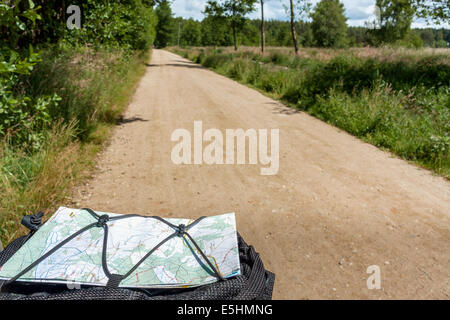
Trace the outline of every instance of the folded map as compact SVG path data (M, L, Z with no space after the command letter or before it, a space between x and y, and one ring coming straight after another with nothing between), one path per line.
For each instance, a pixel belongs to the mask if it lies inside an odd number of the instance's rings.
M216 275L187 236L181 237L176 236L170 239L149 256L133 273L121 282L120 287L139 288L174 288L199 286L217 281ZM51 283L64 283L103 286L109 281L102 268L103 233L104 229L100 227L93 227L68 242L16 281ZM107 264L109 271L113 274L124 275L161 241L174 233L174 229L163 222L153 218L134 216L126 219L108 221ZM88 211L61 207L56 212L0 269L0 279L5 280L12 278L65 239L84 227L97 221ZM222 277L227 278L240 274L240 267L235 218L234 212L216 216L206 217L187 231ZM188 225L194 220L168 218L164 220L176 225ZM123 216L115 213L95 212L99 215Z

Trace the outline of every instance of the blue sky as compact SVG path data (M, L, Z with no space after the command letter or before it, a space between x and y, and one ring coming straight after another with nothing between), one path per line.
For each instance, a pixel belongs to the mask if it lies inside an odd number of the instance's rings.
M374 14L373 16L375 0L341 0L344 4L346 15L348 19L347 24L353 26L363 26L365 21L374 20ZM207 0L172 0L172 9L175 16L180 16L186 18L203 19L203 13L204 7ZM289 5L289 0L265 0L265 18L268 19L288 20L288 15L285 10L283 4ZM413 27L419 28L428 27L425 21L417 19L413 23ZM260 18L259 4L258 0L257 10L249 15L250 18ZM442 24L438 27L450 28L450 24ZM320 0L311 0L314 5L316 3ZM435 25L429 25L432 27Z

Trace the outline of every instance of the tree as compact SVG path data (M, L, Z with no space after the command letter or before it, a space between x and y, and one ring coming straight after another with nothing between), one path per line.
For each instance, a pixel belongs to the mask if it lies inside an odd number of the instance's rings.
M435 42L434 47L441 48L445 48L449 47L450 41L450 30L446 29L440 29L438 30L434 30L435 32Z
M317 46L324 47L344 47L348 44L346 18L344 14L344 5L338 0L321 0L316 6L313 13L311 15L312 21L311 25L315 43Z
M243 45L252 46L256 46L260 45L261 40L260 38L260 20L258 20L259 24L259 25L255 25L254 23L251 23L251 20L248 20L241 31L239 38L239 42Z
M304 18L309 13L311 8L311 4L309 0L289 0L289 8L284 6L286 12L290 11L289 12L290 18L290 28L292 41L294 46L295 54L298 55L298 44L296 28L295 16L296 12L300 18ZM308 37L308 35L304 35L303 38Z
M146 1L138 0L107 1L95 0L87 0L82 3L81 8L81 12L83 12L81 29L66 30L65 40L73 44L86 45L93 45L97 47L116 47L131 49L147 50L153 43L155 35L156 17L152 7Z
M290 25L292 38L294 46L295 54L298 55L298 43L296 35L295 24L294 5L293 0L290 0Z
M311 28L311 23L302 21L298 21L296 29L299 36L299 40L298 38L299 44L300 44L304 47L309 47L313 46L314 43L313 36Z
M257 0L227 0L220 2L217 0L209 0L206 5L204 13L208 16L212 16L216 18L216 20L220 20L220 18L225 18L231 27L233 37L234 49L237 50L237 33L241 31L244 26L245 22L245 15L255 10L254 6Z
M197 46L201 45L201 23L191 18L192 19L185 20L181 22L180 20L179 23L181 23L181 28L180 43L182 46L186 45Z
M352 26L347 28L347 33L349 41L349 45L352 46L361 47L369 45L369 40L367 30L368 29L364 27L360 27Z
M171 39L173 30L173 26L172 21L173 21L172 12L169 1L167 0L161 0L158 6L156 7L155 11L158 21L156 27L156 31L155 46L159 48L166 47L169 43Z
M370 31L375 37L376 44L390 43L394 43L404 39L409 34L411 25L415 12L412 0L377 0L376 5L379 11L378 24L378 28Z
M434 45L434 35L433 30L428 28L429 29L424 29L420 32L420 36L423 42L424 46L429 47L433 47Z
M292 44L292 39L290 29L290 24L288 21L286 24L280 25L279 24L275 25L274 31L274 35L275 41L276 39L275 45L284 46L288 46ZM274 24L272 20L272 25Z
M204 15L206 16L202 22L202 45L214 45L214 49L219 45L223 45L226 41L226 30L225 32L227 22L224 14L223 9L216 1L208 1L203 12Z

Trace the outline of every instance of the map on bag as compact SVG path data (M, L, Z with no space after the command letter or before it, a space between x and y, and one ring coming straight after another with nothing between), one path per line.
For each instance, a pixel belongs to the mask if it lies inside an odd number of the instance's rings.
M120 287L139 288L167 288L194 287L218 281L216 276L187 236L181 237L176 236L166 242L154 252L129 276L121 281ZM104 229L100 227L93 227L68 242L16 281L51 283L66 283L104 286L109 281L102 268L102 257ZM109 271L113 274L125 275L131 269L150 251L164 239L174 233L174 229L163 222L153 218L137 217L108 221L107 264ZM0 279L7 280L15 276L61 242L82 228L97 221L88 211L61 207L56 212L0 269ZM187 231L222 277L227 278L240 274L240 266L235 217L233 213L204 218ZM188 226L193 220L168 218L165 220L177 226L181 224ZM96 212L100 216L106 214L111 217L124 216L112 213Z

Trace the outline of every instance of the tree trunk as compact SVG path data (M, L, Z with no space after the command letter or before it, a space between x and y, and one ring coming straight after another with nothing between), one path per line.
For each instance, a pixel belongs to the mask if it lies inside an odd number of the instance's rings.
M294 9L293 0L290 0L290 18L291 32L294 45L295 53L297 56L298 54L298 45L295 28L295 24Z
M265 45L265 40L264 23L264 1L262 0L260 0L261 6L261 31L260 29L261 35L261 52L264 53Z
M236 32L236 28L234 23L232 23L233 38L234 44L234 49L236 52L238 48L237 47L237 41Z
M180 39L181 25L181 21L178 21L178 33L177 44L179 48L180 46Z

